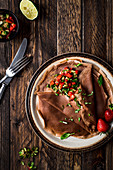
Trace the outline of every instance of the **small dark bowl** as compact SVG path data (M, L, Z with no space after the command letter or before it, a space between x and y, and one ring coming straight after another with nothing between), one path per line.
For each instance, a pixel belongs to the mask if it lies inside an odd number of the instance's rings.
M14 32L11 33L10 38L11 39L0 39L0 42L6 42L12 40L17 34L19 30L19 22L15 14L11 11L4 9L0 9L0 14L10 14L8 15L12 16L13 20L14 18L14 23L16 24L16 28Z

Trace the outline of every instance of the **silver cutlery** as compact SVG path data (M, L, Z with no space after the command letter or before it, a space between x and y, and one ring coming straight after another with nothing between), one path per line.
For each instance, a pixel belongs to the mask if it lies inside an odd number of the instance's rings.
M15 56L11 64L10 63L10 67L14 65L15 65L15 64L19 59L23 58L24 55L27 47L27 40L28 39L24 38ZM5 75L5 79L4 77L1 82L2 82L2 84L0 88L0 101L2 97L7 85L10 83L13 77L7 77L7 79ZM4 78L4 82L3 80Z
M26 56L24 57L19 60L12 66L8 67L6 71L6 75L0 80L0 84L1 83L6 79L9 77L13 77L14 76L22 69L29 63L31 62L32 58L33 57L28 57Z

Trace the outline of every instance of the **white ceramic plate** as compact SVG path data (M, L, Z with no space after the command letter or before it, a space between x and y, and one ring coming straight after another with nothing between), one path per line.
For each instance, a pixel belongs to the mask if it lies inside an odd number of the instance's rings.
M50 145L54 147L59 149L68 151L73 150L79 151L80 150L87 150L92 149L99 146L109 140L113 134L112 135L113 131L112 130L113 122L111 126L110 132L108 135L104 134L95 136L87 139L81 139L74 137L70 137L64 140L62 140L58 137L56 137L45 131L43 124L44 124L43 120L40 115L36 109L36 103L38 102L37 97L34 93L36 89L37 84L40 80L44 74L51 66L55 65L64 60L67 58L72 59L80 59L84 62L93 64L100 68L107 76L107 77L110 81L113 87L113 76L111 73L113 70L109 65L95 56L89 55L91 54L79 53L73 53L69 54L64 54L60 56L57 56L49 60L38 69L32 78L27 91L26 100L26 110L29 121L36 133L37 134L46 142Z

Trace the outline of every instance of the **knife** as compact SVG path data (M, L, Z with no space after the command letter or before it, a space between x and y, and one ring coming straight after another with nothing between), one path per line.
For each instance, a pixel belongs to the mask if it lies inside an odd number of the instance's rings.
M27 40L28 39L24 38L15 56L11 64L9 65L12 66L17 62L17 61L23 57L27 47ZM1 87L0 90L0 101L7 85L11 82L12 78L13 77L9 78L9 77L5 79L5 81L3 77L2 80L0 82L3 82Z

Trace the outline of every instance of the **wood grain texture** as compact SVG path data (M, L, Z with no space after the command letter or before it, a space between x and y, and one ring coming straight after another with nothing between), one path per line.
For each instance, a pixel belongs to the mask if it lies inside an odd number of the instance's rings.
M65 53L68 52L72 52L81 51L81 1L77 0L63 0L61 1L57 1L57 54Z
M112 66L113 66L113 0L108 0L106 3L106 32L107 30L106 39L106 46L107 48L106 47L107 51L106 50L107 59L108 63ZM110 170L113 169L113 140L112 138L109 142L109 143L106 144L106 170Z
M10 115L10 110L8 108L10 107L9 98L9 87L8 87L5 92L5 94L0 102L0 169L6 169L8 170L10 165L10 144L9 146L10 138L10 121L9 123ZM5 70L8 66L10 62L11 50L11 45L8 41L7 43L0 43L0 55L0 78L2 78L5 74ZM4 9L5 8L9 9L8 8L8 0L5 1L5 2L2 0L0 2L0 8Z
M39 156L35 161L36 165L38 165L38 169L42 170L43 169L48 169L55 168L56 164L50 161L52 158L56 159L56 155L55 152L40 140L39 139L31 128L28 122L25 111L25 97L27 88L30 80L33 74L38 67L44 62L48 59L55 55L56 55L56 40L57 36L56 31L56 22L57 24L55 17L56 4L56 0L52 1L53 2L48 1L44 0L46 1L36 1L35 4L39 10L39 14L38 18L34 21L29 21L19 12L18 7L19 1L12 1L12 7L15 6L17 7L14 10L20 21L20 31L18 35L14 41L12 43L12 59L20 43L24 37L27 37L28 41L28 46L27 53L29 53L33 55L33 63L29 64L25 69L18 74L11 83L10 92L10 108L11 130L11 142L10 149L11 147L10 158L10 169L20 170L21 169L26 169L26 167L21 167L20 162L18 154L19 150L24 147L28 147L39 146Z
M109 62L110 66L112 63L112 45L111 26L112 22L111 9L111 1L101 1L93 0L95 1L89 0L83 2L84 4L84 35L83 39L84 43L84 47L83 47L85 52L91 53ZM110 159L110 155L112 155L110 149L111 149L111 145L108 144L109 147L108 147L106 151L106 145L103 146L91 152L85 153L83 154L82 161L82 168L87 170L88 169L110 169L111 167L110 161L111 162L113 161ZM106 152L106 156L105 155ZM105 160L106 157L106 161Z
M84 51L90 53L95 54L95 55L104 59L106 59L106 16L105 18L106 12L106 5L105 1L101 0L100 1L96 0L86 0L88 1L84 1Z

